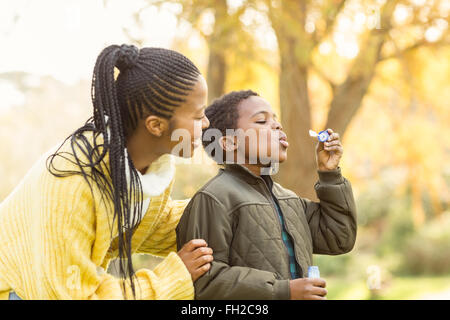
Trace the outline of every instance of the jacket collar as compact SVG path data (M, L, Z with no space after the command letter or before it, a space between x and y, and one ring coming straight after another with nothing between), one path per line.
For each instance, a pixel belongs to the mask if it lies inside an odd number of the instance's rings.
M248 183L252 185L255 185L259 183L264 182L268 185L270 191L272 189L273 183L272 177L269 175L265 175L257 176L246 167L242 165L238 164L225 164L223 170L232 174L239 177Z

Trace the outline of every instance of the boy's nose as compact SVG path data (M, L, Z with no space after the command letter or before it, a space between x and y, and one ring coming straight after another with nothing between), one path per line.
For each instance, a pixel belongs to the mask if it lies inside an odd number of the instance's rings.
M279 130L283 130L282 125L277 121L275 121L273 127L275 128L273 129Z

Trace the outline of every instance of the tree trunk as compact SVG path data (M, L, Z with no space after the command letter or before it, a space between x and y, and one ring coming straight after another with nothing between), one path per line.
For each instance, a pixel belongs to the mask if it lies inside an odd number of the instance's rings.
M312 139L308 133L311 126L310 104L308 95L307 76L307 68L298 64L296 59L292 59L291 55L283 55L281 61L280 88L280 101L283 129L287 134L289 143L288 156L287 161L280 166L280 171L275 179L281 182L283 186L292 190L302 197L312 199L316 199L316 195L313 187L317 179L317 167L315 157L315 147L317 140Z
M310 100L308 94L308 67L312 46L312 40L304 33L304 9L303 2L293 4L289 2L289 7L283 1L284 12L279 12L277 16L272 16L272 22L277 38L281 62L279 87L280 97L280 107L283 129L287 134L289 143L288 156L286 162L280 165L280 170L274 179L280 182L283 186L296 192L299 196L311 199L316 199L314 184L317 180L317 168L315 156L315 140L310 137L308 132L311 127ZM285 24L286 17L292 17L291 23ZM291 30L295 25L295 31Z
M208 103L224 94L225 89L226 73L226 63L224 54L221 52L216 52L211 45L210 50L209 57L207 73L208 95Z
M284 186L292 190L302 197L318 201L314 189L314 185L318 178L315 150L317 141L308 136L308 131L311 127L310 108L307 80L313 42L303 30L303 22L304 12L296 11L294 7L290 7L288 12L284 12L280 17L296 16L301 25L295 29L295 33L288 29L284 29L283 19L277 22L275 14L270 17L278 40L281 64L280 79L280 95L281 115L284 127L289 139L290 147L288 153L288 160L282 165L277 178ZM335 89L328 116L326 128L331 128L343 137L347 127L359 108L373 77L376 65L380 58L381 49L390 28L390 20L397 1L389 1L382 7L381 16L382 30L372 30L365 45L361 50L352 67L346 80Z
M213 32L207 38L209 50L209 56L207 72L208 94L208 103L224 94L225 93L226 73L227 66L225 54L225 50L227 33L226 26L229 26L226 22L228 18L227 5L226 0L219 0L221 1L216 1L214 14L215 20Z

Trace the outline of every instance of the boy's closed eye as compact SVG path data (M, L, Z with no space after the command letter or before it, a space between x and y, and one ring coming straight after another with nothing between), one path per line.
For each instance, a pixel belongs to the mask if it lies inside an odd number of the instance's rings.
M265 124L268 122L268 118L270 118L274 120L275 121L277 121L277 116L275 113L271 114L269 112L265 111L260 111L255 114L254 117L256 116L255 123L261 124Z

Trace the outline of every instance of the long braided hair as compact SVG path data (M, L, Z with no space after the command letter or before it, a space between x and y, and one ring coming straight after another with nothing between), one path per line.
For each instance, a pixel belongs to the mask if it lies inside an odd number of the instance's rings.
M125 44L121 46L112 45L105 48L98 57L94 69L91 90L93 109L93 117L89 118L85 124L65 139L62 145L47 160L47 168L55 177L64 177L72 175L82 175L93 193L93 182L101 192L101 201L114 212L113 221L117 224L118 236L119 274L123 280L130 280L131 289L135 298L134 274L131 243L133 231L142 217L142 203L143 197L142 188L138 174L126 149L126 141L136 128L139 120L151 114L170 119L176 107L181 105L198 80L200 73L196 66L182 54L171 50L160 48L144 48L140 50L134 46ZM75 165L76 170L59 170L55 168L54 161L59 156ZM70 142L72 152L59 152L66 141ZM120 72L116 81L114 74L115 66ZM123 281L124 294L126 298L125 281ZM88 137L87 133L92 134L93 139ZM104 138L97 142L98 137Z

